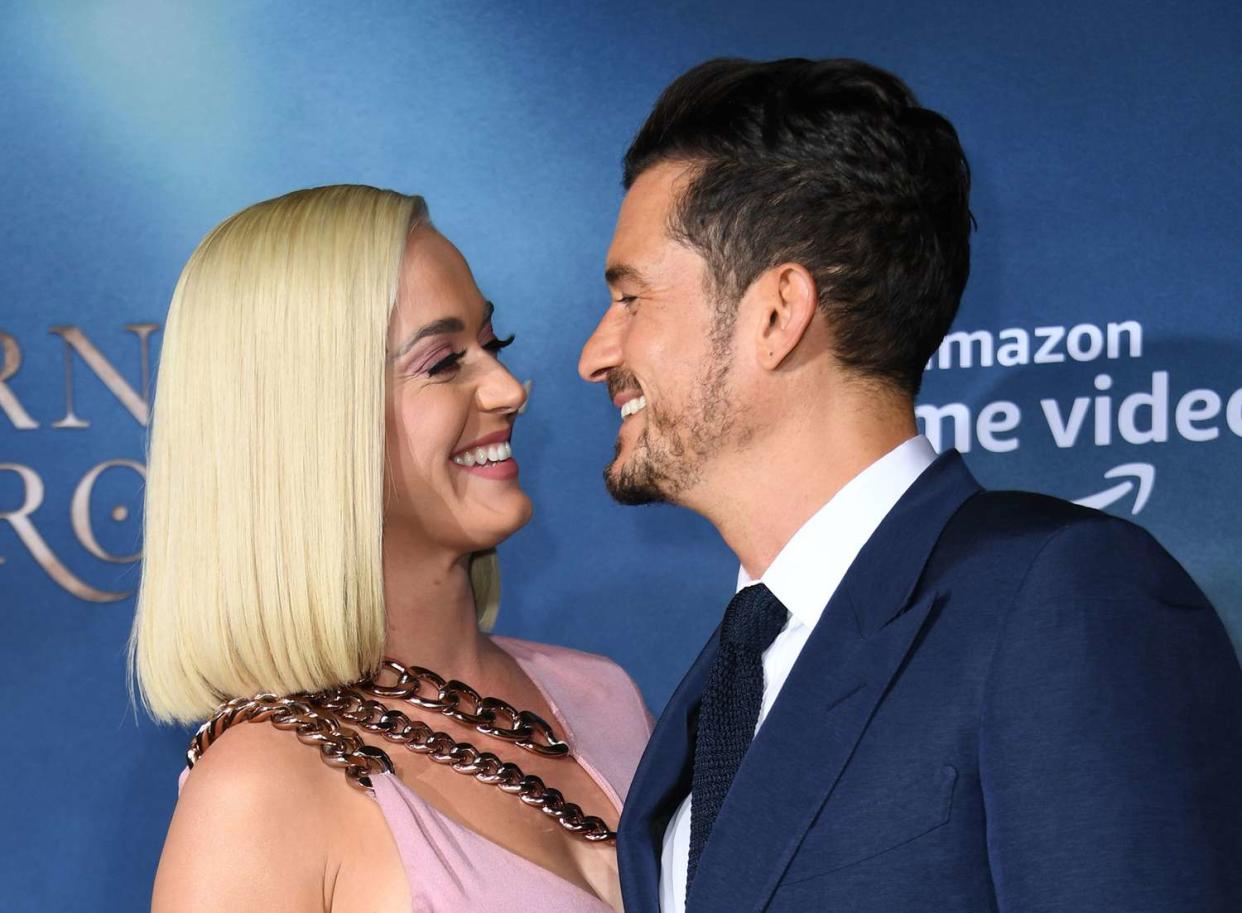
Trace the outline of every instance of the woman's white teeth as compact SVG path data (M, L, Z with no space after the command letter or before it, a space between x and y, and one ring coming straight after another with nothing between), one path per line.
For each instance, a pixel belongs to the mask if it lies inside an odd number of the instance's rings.
M633 399L629 400L620 407L621 416L623 419L642 410L646 407L647 403L645 396L640 396Z
M511 445L508 441L493 445L477 447L452 457L453 461L459 465L466 466L483 465L500 462L510 459L512 455Z

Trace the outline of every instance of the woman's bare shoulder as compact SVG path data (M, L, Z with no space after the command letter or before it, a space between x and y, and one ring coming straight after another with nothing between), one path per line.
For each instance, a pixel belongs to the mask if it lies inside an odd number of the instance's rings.
M341 772L323 765L316 747L303 744L293 732L279 730L267 722L237 723L213 743L186 777L172 819L155 881L152 913L182 909L211 910L263 909L275 912L321 908L330 859L330 824L342 793L352 792Z
M199 759L187 777L182 788L181 801L199 802L207 798L212 804L275 807L287 806L291 811L311 812L336 791L331 786L344 786L344 774L325 765L316 746L303 743L294 732L278 729L269 722L236 723L215 740Z

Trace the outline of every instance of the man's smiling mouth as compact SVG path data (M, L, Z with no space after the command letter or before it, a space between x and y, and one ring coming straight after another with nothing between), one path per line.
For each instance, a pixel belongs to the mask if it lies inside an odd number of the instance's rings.
M620 412L623 420L628 417L646 408L647 402L644 394L639 396L629 399L620 405Z

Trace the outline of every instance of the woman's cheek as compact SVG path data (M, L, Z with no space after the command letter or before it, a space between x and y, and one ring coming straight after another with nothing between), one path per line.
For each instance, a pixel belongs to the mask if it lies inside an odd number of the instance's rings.
M455 447L463 421L448 385L437 385L424 388L418 396L412 396L401 406L402 437L413 463L422 475L428 476L448 460Z

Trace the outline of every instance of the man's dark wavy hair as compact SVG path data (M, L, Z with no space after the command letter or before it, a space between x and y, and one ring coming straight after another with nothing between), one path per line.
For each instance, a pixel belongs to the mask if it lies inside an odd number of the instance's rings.
M970 172L955 130L944 117L920 106L910 89L896 76L868 64L850 59L753 61L721 58L698 65L674 81L663 93L624 157L624 184L627 190L646 169L663 162L686 162L695 168L670 220L670 233L705 257L722 311L718 318L730 326L742 294L762 271L787 261L802 264L816 278L820 306L833 333L837 360L860 374L886 382L913 396L918 392L924 367L953 322L969 272Z

